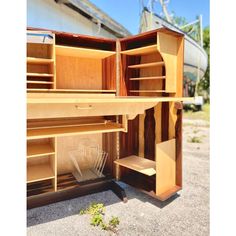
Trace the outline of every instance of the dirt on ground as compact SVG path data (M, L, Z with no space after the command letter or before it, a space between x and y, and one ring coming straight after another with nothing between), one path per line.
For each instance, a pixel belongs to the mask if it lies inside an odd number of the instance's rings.
M120 183L125 189L128 199L128 203L123 203L113 192L109 191L94 194L33 209L27 211L27 234L34 236L52 235L61 236L78 235L82 236L111 235L127 235L134 236L143 235L152 236L156 235L167 236L185 236L209 235L209 122L201 120L184 120L183 133L183 190L165 202L161 202L150 197L125 184ZM106 215L109 219L112 215L119 217L120 223L115 233L104 231L97 227L90 226L90 217L87 215L79 215L79 210L87 208L91 202L105 203L106 209Z

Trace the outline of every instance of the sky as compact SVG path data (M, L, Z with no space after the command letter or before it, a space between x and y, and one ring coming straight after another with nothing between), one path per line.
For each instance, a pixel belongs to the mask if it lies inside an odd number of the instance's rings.
M139 29L140 0L89 0L102 10L119 23L121 24L133 34L137 34ZM169 13L174 12L176 16L180 16L185 17L188 22L194 21L197 15L202 14L203 18L203 27L209 26L209 0L170 0L167 8ZM154 10L155 13L160 14L161 10L160 4L156 2ZM149 0L144 0L145 4Z

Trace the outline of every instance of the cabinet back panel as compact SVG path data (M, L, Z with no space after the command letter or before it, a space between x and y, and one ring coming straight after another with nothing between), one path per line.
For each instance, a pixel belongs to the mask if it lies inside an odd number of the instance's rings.
M50 157L51 159L52 155L46 155L48 156L41 157L37 157L31 158L27 160L27 164L28 166L32 166L37 165L50 163Z
M58 174L62 174L66 173L71 172L75 169L72 163L69 153L73 150L79 149L80 150L84 148L86 149L89 146L94 146L99 145L99 148L102 149L102 134L93 134L89 135L83 135L73 136L61 137L57 138L57 168ZM95 160L95 156L91 158L84 157L84 155L83 154L79 152L76 156L76 160L78 161L80 169L86 169L93 166L94 160Z
M72 57L62 56L56 55L56 61L57 85L57 89L102 89L102 60L98 59L86 58Z

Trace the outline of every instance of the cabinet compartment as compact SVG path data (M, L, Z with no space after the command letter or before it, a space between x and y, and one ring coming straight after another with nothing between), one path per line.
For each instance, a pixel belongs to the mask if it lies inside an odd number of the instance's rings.
M46 138L44 139L28 140L27 143L27 158L29 158L37 156L43 156L53 154L55 154L54 143L54 138Z
M133 36L121 40L121 48L122 60L125 72L124 73L124 78L122 78L125 82L127 86L127 93L131 95L135 94L143 96L159 96L163 93L176 93L178 89L177 86L177 79L182 77L182 68L183 60L182 56L183 52L183 37L173 32L166 34L164 30L159 30L159 32L155 31L147 35Z
M115 118L110 117L107 120L106 117L90 117L85 119L83 118L78 118L70 119L68 116L69 121L65 122L63 118L57 119L45 119L40 125L40 120L35 119L33 120L28 120L27 135L28 139L34 139L45 138L54 136L55 137L69 136L76 135L97 134L113 132L124 131L126 130L125 124L120 123L116 123Z
M29 196L46 192L55 191L57 190L57 167L56 146L56 142L55 138L50 137L50 138L27 140L27 195ZM42 188L38 186L43 186Z
M34 32L33 34L29 33L30 37L28 35L27 48L27 90L29 91L49 89L53 89L55 80L55 58L54 53L55 55L54 44L54 35L49 33L43 32ZM48 42L48 38L50 39Z
M113 51L108 51L95 49L81 48L72 47L57 45L56 48L57 77L57 84L56 88L60 90L62 89L66 90L83 91L91 91L89 90L100 92L116 92L116 86L115 75L116 77L115 52Z
M27 59L29 64L32 60L33 60L37 61L37 59L52 59L53 57L53 44L34 43L29 43L28 41L27 46ZM40 60L38 60L38 64L39 63L41 63Z
M54 179L55 177L54 169L53 165L54 157L53 155L49 155L47 156L42 157L38 157L32 158L27 160L27 183L28 183L45 180L50 179Z

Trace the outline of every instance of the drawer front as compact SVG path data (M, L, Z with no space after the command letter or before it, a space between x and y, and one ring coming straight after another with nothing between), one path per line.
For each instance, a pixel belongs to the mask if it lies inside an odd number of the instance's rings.
M53 44L54 42L54 34L53 34L50 32L42 31L38 32L34 31L27 31L27 43L31 43L48 44Z
M30 119L52 118L73 117L99 116L122 115L126 115L124 114L130 115L130 119L132 119L138 114L143 114L145 109L143 103L138 106L133 106L132 112L130 108L130 104L125 104L111 103L113 104L93 103L88 104L82 103L72 103L68 104L27 104L27 118Z

